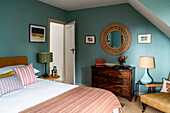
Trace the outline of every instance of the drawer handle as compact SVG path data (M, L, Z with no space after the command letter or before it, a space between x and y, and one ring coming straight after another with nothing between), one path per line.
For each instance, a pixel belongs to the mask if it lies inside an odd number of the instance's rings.
M119 71L118 75L122 75Z
M117 81L117 83L121 83L121 81Z
M116 91L120 92L122 90L119 89Z

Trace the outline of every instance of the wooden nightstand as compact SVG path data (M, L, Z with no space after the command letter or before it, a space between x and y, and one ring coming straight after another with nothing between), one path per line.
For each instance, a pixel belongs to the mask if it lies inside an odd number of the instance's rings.
M52 80L60 78L60 76L53 76L49 75L49 78L46 78L42 76L37 77L40 78L47 80L51 80L54 81Z
M135 102L137 100L141 93L140 94L139 89L140 85L144 85L146 87L145 85L147 84L143 84L139 79L138 82L136 84L136 91L134 92L135 94ZM162 82L151 82L153 83L149 83L152 84L162 84ZM151 91L151 87L147 90L150 91Z

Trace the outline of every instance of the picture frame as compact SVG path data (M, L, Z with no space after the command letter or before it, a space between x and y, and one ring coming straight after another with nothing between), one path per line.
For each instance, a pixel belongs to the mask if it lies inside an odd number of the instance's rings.
M151 34L138 34L138 43L141 44L147 44L151 43Z
M85 38L85 43L88 44L95 44L96 42L96 36L94 35L86 35Z
M29 24L29 42L30 42L45 43L46 41L46 26L37 25L31 24Z

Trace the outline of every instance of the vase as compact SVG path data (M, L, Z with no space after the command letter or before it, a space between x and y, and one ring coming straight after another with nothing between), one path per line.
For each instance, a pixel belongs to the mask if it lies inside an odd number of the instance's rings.
M123 63L120 63L120 67L122 70L123 64Z

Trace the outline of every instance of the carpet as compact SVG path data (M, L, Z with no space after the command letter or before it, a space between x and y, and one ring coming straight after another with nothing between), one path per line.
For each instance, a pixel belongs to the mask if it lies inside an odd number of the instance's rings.
M121 97L117 96L123 108L121 113L142 113L142 108L143 110L142 105L143 104L139 101L139 97L138 99L135 103L135 98L133 98L132 102L129 102L128 99ZM164 113L156 109L149 106L147 106L145 112L143 113Z

